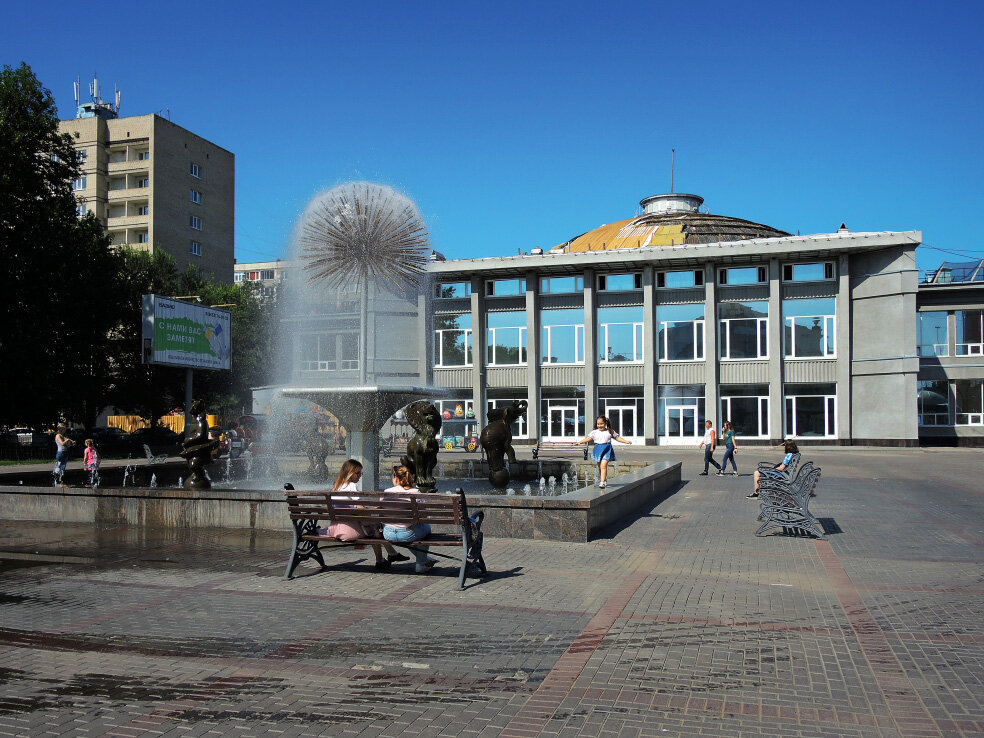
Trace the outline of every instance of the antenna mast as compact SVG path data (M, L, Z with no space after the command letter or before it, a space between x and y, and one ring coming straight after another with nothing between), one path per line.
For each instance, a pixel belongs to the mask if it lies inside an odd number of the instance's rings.
M671 148L671 182L670 193L672 194L674 191L674 181L675 159L675 148Z

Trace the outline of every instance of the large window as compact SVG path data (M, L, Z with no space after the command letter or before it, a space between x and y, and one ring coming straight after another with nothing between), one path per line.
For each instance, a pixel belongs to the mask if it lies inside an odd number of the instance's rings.
M468 298L471 294L471 283L467 281L461 282L441 282L435 284L435 297L444 299L455 298Z
M611 307L598 309L598 360L603 363L643 362L643 306L632 306L630 307Z
M783 277L783 281L788 282L821 281L834 279L834 266L832 262L815 262L813 263L789 264L783 265L782 271Z
M944 357L948 356L948 342L947 311L929 311L918 313L918 356L929 357L933 356Z
M513 296L524 295L526 288L524 279L511 279L509 280L490 280L486 282L486 294L489 296Z
M724 268L718 270L718 282L722 285L745 285L762 284L767 282L767 272L766 267L746 267Z
M984 425L984 380L980 379L955 380L956 410L956 425Z
M830 298L790 299L783 300L782 307L784 319L784 336L785 358L829 358L835 356L835 298Z
M503 408L510 407L514 401L526 401L524 394L526 389L512 389L488 390L488 398L487 407L489 411L498 408ZM523 415L514 421L511 426L512 434L514 439L529 437L528 422L527 416Z
M509 312L487 313L487 364L492 365L515 365L527 363L527 316L525 312L509 311Z
M721 416L717 431L723 434L723 424L726 420L731 422L738 438L769 438L769 402L767 385L721 385Z
M836 438L836 386L832 384L789 384L785 386L786 436L819 437Z
M584 285L582 276L570 276L568 277L544 277L540 279L540 289L541 293L574 293L583 291Z
M350 370L359 369L359 338L357 333L333 333L331 334L308 334L300 336L300 370L305 371L327 371Z
M435 354L434 362L436 367L467 366L472 365L472 321L470 313L453 315L438 315L434 316L435 338L434 346Z
M696 442L704 434L703 425L705 417L704 385L660 385L658 389L657 412L657 429L660 443L671 444L687 444Z
M610 419L613 429L620 435L630 440L642 440L644 436L644 401L641 387L631 387L608 386L599 388L598 414L606 416ZM593 427L593 418L588 418L589 424Z
M78 191L87 189L87 177L81 177L73 180L73 190Z
M602 274L597 277L597 287L599 291L626 291L640 289L642 288L642 277L641 273L626 273L622 274Z
M660 361L696 361L704 359L704 328L705 308L703 303L696 304L662 305L657 306L657 329L658 357Z
M585 405L583 388L578 387L558 388L544 388L541 400L540 433L542 439L567 440L578 440L585 436Z
M768 357L768 301L755 301L753 302L740 302L722 303L719 308L720 326L720 354L722 359L762 359Z
M580 309L556 309L541 311L542 339L542 355L541 360L543 364L579 364L584 362L584 311Z
M949 425L949 389L947 380L918 380L917 385L917 400L919 425L936 426Z
M984 355L984 311L978 310L957 310L955 314L956 345L955 350L956 356L979 356Z
M657 273L657 288L677 289L698 287L704 284L704 274L703 270L687 270L685 271L670 271Z

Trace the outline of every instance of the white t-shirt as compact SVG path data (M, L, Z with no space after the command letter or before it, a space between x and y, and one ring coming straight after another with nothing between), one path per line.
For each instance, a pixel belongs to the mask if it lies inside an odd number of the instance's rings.
M340 487L331 494L335 495L342 492L359 492L357 483L350 481ZM359 496L350 496L346 497L337 495L336 500L359 500Z
M706 430L703 441L705 445L710 446L714 440L714 430L715 429L711 428Z
M613 437L612 431L595 429L590 432L589 437L597 444L610 444Z

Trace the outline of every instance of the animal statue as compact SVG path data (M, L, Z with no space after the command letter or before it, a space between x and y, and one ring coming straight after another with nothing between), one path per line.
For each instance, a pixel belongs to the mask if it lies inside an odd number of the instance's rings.
M188 461L188 475L183 484L184 489L211 489L211 483L205 471L205 465L212 463L212 453L219 443L219 439L210 439L206 408L203 401L199 399L192 402L190 410L191 418L185 430L185 437L180 455Z
M525 415L528 404L526 400L518 400L504 408L496 408L488 412L489 423L481 432L479 442L484 449L489 463L489 482L498 489L505 488L511 479L502 457L506 456L511 464L516 464L515 452L512 446L512 434L511 425L519 418Z
M436 484L433 474L437 464L437 456L439 448L437 437L442 426L441 414L432 403L422 400L411 403L405 409L406 420L416 432L408 441L407 454L401 457L401 463L413 471L417 481L417 487L423 492L435 492Z

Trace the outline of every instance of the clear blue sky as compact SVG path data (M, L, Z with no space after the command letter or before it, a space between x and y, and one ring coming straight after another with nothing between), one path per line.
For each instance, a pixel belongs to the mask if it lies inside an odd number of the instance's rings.
M984 244L975 229L984 199L984 4L977 2L909 3L887 2L564 2L228 2L165 2L151 9L100 2L8 3L0 35L0 62L28 62L57 100L62 117L73 117L72 83L97 71L106 97L119 85L124 116L168 110L170 119L236 154L236 254L240 262L283 257L296 216L315 192L353 178L394 185L416 200L430 228L434 247L452 258L499 255L555 244L607 222L633 216L640 198L669 190L670 149L677 148L675 190L703 195L710 210L804 233L833 232L843 220L851 230L923 230L925 244L958 254L920 248L919 268L932 268L942 261L984 257Z

